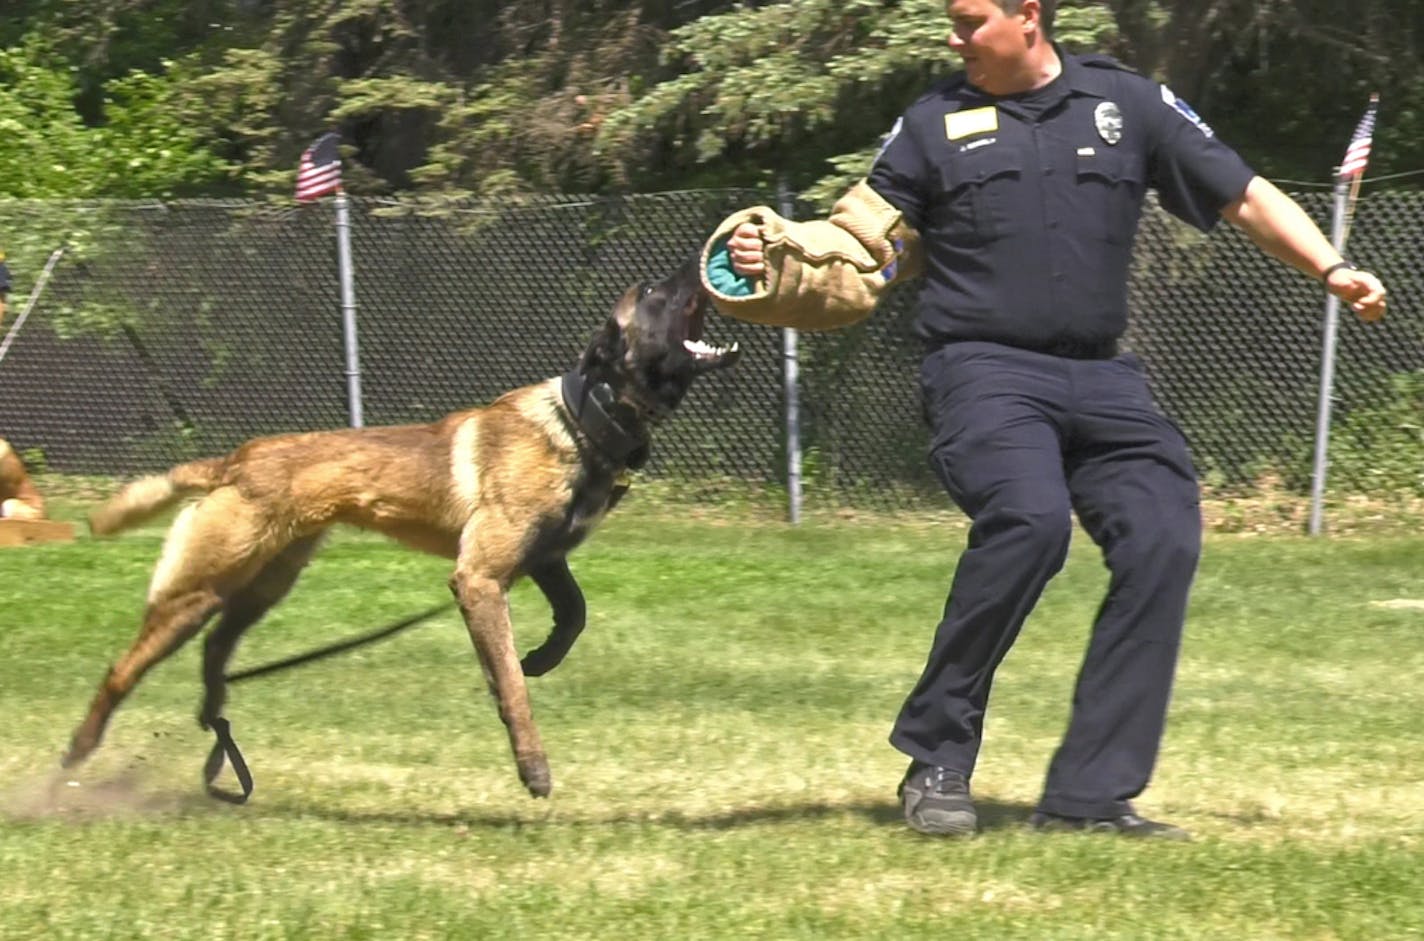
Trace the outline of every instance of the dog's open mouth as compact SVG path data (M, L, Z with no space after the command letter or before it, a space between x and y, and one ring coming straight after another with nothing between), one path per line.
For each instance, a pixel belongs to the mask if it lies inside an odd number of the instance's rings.
M717 363L728 357L739 353L739 345L735 341L729 346L718 346L707 343L702 337L705 326L705 309L706 299L702 291L697 291L689 301L685 317L687 334L682 346L696 361L704 363Z

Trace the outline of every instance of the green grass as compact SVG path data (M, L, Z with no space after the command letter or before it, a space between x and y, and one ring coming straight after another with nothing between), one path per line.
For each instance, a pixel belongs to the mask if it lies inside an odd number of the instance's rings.
M0 939L610 938L1381 939L1424 936L1424 609L1381 603L1424 599L1424 537L1340 538L1212 535L1198 581L1165 749L1142 810L1193 829L1194 844L1142 845L1106 838L1024 832L1044 767L1065 721L1072 680L1106 574L1083 536L1001 671L975 786L985 831L971 842L928 841L903 827L893 793L904 759L885 743L891 721L922 663L964 533L957 521L813 521L800 527L704 512L695 520L637 506L636 495L571 561L589 602L589 628L566 663L530 686L556 783L552 799L535 802L523 792L465 632L454 613L360 652L235 686L227 713L257 779L252 803L236 808L203 797L198 773L211 740L197 728L197 642L154 670L116 715L105 743L70 785L55 762L109 661L131 641L162 530L0 552ZM377 626L445 599L447 564L359 534L336 538L283 606L248 636L234 666L254 665ZM533 647L549 627L547 608L530 587L513 598L520 649Z

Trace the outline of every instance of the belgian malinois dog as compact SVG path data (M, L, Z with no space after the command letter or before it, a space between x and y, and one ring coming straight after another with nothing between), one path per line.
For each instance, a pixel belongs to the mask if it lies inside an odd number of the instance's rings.
M91 530L99 536L131 527L190 495L201 495L174 519L152 579L139 638L109 670L61 762L75 766L96 748L113 711L148 670L221 615L205 639L202 670L205 691L197 719L206 730L220 719L226 696L225 667L240 636L289 591L327 529L338 522L378 531L412 547L455 560L449 583L507 731L520 779L534 797L548 796L552 785L548 762L531 711L525 677L541 675L560 664L585 624L585 602L565 559L626 491L626 473L646 461L651 432L680 402L697 376L733 365L740 351L702 342L706 299L694 262L659 283L633 286L620 297L574 369L563 376L507 392L485 407L461 410L431 424L286 434L253 439L226 456L194 461L133 482L90 516ZM554 626L546 641L520 660L514 646L506 593L524 575L533 579L553 608Z

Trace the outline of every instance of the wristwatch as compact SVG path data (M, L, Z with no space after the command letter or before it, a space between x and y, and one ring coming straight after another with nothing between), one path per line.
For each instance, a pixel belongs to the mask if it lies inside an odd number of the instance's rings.
M1328 282L1330 275L1340 269L1358 270L1357 266L1348 260L1342 260L1324 269L1320 277L1323 282Z

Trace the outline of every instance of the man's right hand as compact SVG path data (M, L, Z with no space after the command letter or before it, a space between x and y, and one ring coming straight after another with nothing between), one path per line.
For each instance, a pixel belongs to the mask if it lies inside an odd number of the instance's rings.
M765 262L764 257L765 245L760 228L757 224L747 221L738 225L728 239L727 244L734 272L745 277L761 277L765 272Z

